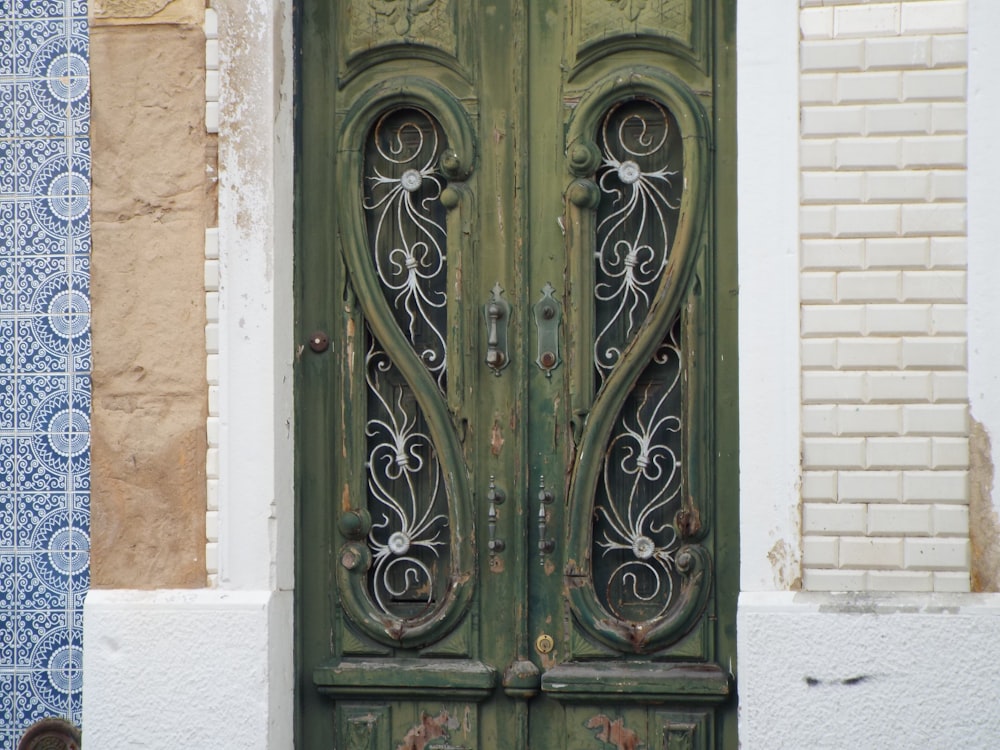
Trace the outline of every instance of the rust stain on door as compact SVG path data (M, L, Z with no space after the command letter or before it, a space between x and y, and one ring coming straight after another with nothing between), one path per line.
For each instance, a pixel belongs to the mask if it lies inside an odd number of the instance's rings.
M428 747L436 747L440 744L429 745L432 741L439 738L447 741L451 739L449 730L459 729L459 721L450 717L447 711L441 710L437 716L431 716L426 713L422 713L420 723L410 729L404 737L402 743L398 745L397 750L423 750Z
M494 457L499 457L505 441L503 437L502 430L499 419L495 419L492 430L490 442L491 452Z
M587 729L600 729L595 735L596 739L619 750L640 750L646 746L640 741L638 735L632 730L625 727L623 719L619 718L614 720L603 714L599 714L589 719L586 725Z

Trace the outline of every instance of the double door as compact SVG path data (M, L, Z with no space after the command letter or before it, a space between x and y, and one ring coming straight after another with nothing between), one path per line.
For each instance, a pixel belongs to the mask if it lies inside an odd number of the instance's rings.
M735 388L732 37L734 2L694 0L308 0L302 7L297 273L298 319L297 439L299 503L297 597L299 744L301 748L523 750L735 747L734 648L736 571Z

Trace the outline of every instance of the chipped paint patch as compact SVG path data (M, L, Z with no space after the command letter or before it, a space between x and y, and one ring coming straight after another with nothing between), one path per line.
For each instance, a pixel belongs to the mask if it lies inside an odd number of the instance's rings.
M451 739L449 730L453 731L459 728L459 721L450 717L447 711L441 710L438 715L433 717L426 713L422 713L420 723L411 728L404 737L402 743L398 745L397 750L424 750L431 741L439 738L445 740ZM436 742L434 746L439 746Z
M505 441L503 436L502 429L499 419L495 419L492 429L490 443L491 452L494 457L499 457Z
M605 744L613 746L618 750L639 750L647 746L640 741L636 732L624 726L624 720L619 718L612 721L607 715L599 714L588 720L585 726L589 729L598 729L595 738Z
M772 568L775 584L779 590L801 590L802 586L800 567L800 561L792 548L783 539L779 539L768 552L767 556Z
M1000 592L1000 520L992 500L994 481L990 436L982 424L970 417L969 472L970 503L969 508L969 529L971 549L971 590L977 592Z

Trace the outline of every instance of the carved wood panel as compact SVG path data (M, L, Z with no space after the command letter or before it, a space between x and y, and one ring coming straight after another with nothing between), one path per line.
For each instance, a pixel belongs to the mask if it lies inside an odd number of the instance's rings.
M612 51L619 52L630 48L679 52L701 67L706 57L707 3L697 0L573 0L572 39L567 52L573 55L574 72Z
M406 56L429 59L460 71L469 78L469 71L461 59L468 56L461 53L461 29L469 27L467 20L474 11L473 3L465 3L454 0L351 0L341 5L339 24L341 42L339 46L340 58L339 75L342 86L365 70L380 63L392 61L394 53L405 49Z

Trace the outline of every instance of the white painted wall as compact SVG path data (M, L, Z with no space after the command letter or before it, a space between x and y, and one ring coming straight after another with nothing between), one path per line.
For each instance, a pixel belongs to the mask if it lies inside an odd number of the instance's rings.
M1000 27L1000 4L994 0L969 0L969 50L968 115L970 123L968 149L969 162L968 177L968 261L970 273L968 286L969 396L972 417L982 424L991 438L992 467L1000 466L1000 330L998 324L997 291L1000 274L1000 148L996 128L1000 121L1000 47L995 39ZM1000 511L1000 480L993 481L993 505Z
M290 730L291 702L275 704L275 686L287 685L290 675L282 673L281 659L267 659L269 644L282 644L291 640L291 593L251 591L118 591L92 590L86 600L84 642L84 746L106 750L201 748L224 748L289 750L293 747Z
M219 214L220 270L219 301L219 438L219 518L220 524L219 585L232 588L291 589L293 584L294 559L293 360L294 353L292 277L294 172L292 82L293 66L291 0L220 0L214 4L219 16L220 40Z
M1000 52L992 42L1000 31L1000 4L988 0L897 0L881 2L802 0L803 167L817 172L803 180L803 234L821 241L803 246L803 367L819 372L826 338L866 338L869 327L842 327L828 337L811 328L821 307L842 302L836 294L837 272L875 289L885 276L904 273L903 268L882 268L869 279L864 245L870 237L895 238L928 237L928 257L910 268L924 274L926 299L853 300L851 306L900 305L886 311L899 327L905 315L924 304L951 306L949 338L965 340L963 298L942 299L964 291L952 281L965 270L964 212L955 209L968 192L968 381L973 414L995 432L1000 426L1000 371L994 310L1000 267L997 251L1000 153L995 144L996 123L1000 120ZM737 621L741 748L748 750L780 748L835 748L994 747L1000 734L999 689L985 657L1000 646L1000 596L994 594L771 592L743 588ZM892 493L864 506L861 519L826 475L845 469L832 447L841 436L833 429L843 402L863 406L865 398L844 398L832 387L818 399L808 382L802 394L818 408L804 410L804 432L826 441L808 446L803 501L826 508L827 516L808 514L804 552L806 569L834 571L806 581L818 587L847 588L954 585L967 574L951 557L935 570L905 570L906 541L898 545L904 557L851 566L841 573L841 544L862 545L872 535L872 513L888 539L901 539L916 530L932 543L934 526L903 526L906 517L922 519L926 505L963 506L961 482L935 503ZM960 448L966 425L945 415L964 414L966 376L963 357L953 361L930 361L926 370L945 372L952 396L938 400L932 391L921 411L929 418L922 435L904 436L877 420L897 416L891 407L873 416L869 427L848 438L900 440L931 438L927 462L909 469L927 473L963 473L961 450L951 456L954 466L934 466L933 440ZM888 139L915 139L929 160L952 148L951 162L926 169L896 161L893 175L876 174L875 184L917 191L883 196L868 208L864 191L869 165L836 174L850 154L837 154L838 137L861 149L872 135L879 139L868 154L874 165ZM862 443L861 465L849 469L863 492L879 493L879 471L870 471L867 441ZM865 107L880 107L880 114L915 115L908 125L898 118L887 134L868 131ZM965 50L959 39L969 23L968 153L954 129L965 126L963 75ZM945 86L907 103L903 79L906 70ZM927 193L921 172L947 170L948 198L938 207L939 192ZM881 64L882 70L866 69L869 39L877 54L899 54L906 46L919 55ZM766 35L753 36L740 19L739 54L745 60L745 46L770 45ZM898 211L898 225L849 226L850 222L887 214ZM862 379L908 369L862 361ZM933 102L954 117L951 124L935 132ZM904 210L925 215L922 231L906 231ZM931 125L917 133L921 110L931 106ZM931 493L930 477L919 476L909 487ZM900 388L887 402L903 404L913 392ZM931 251L934 236L959 237L942 244L936 257ZM876 559L873 550L856 549L859 563ZM766 108L752 109L740 116L767 118ZM908 335L932 337L942 332L932 327ZM885 470L905 473L902 458ZM743 516L742 533L753 533L752 524ZM968 160L967 187L958 173ZM834 461L830 467L810 466L817 459ZM900 88L875 92L887 80ZM965 531L953 525L956 539Z
M772 592L741 597L738 631L741 750L807 749L910 750L917 748L995 748L1000 734L1000 686L988 663L1000 647L1000 596L963 594L843 594Z

